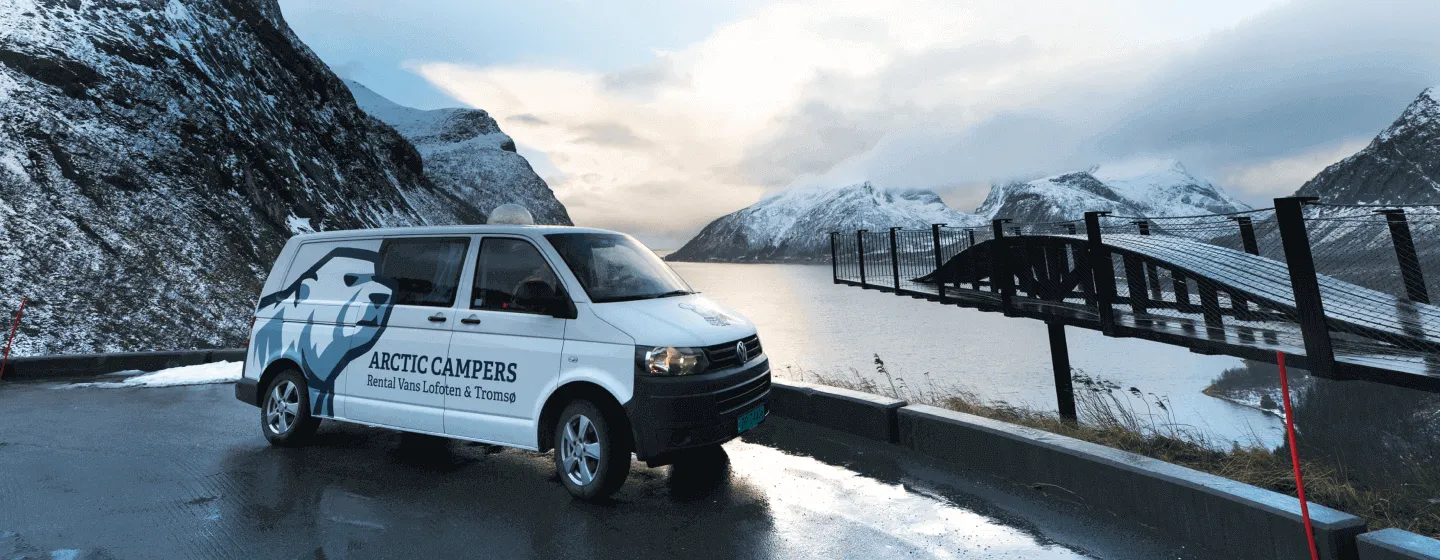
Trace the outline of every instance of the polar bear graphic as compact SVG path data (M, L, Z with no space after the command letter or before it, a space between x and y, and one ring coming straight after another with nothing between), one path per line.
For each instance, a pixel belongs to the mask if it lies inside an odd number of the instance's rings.
M352 361L370 350L385 330L390 316L395 288L393 281L377 276L380 259L378 252L360 248L336 248L318 260L287 287L261 298L256 315L261 326L254 332L254 358L262 367L277 359L288 358L299 364L310 390L312 414L324 416L333 415L334 385L340 373Z

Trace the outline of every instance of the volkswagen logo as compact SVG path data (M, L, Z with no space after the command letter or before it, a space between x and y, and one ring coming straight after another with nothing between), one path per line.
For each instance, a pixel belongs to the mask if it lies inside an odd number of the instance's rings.
M741 364L747 363L749 359L748 349L743 341L741 341L736 343L736 354Z

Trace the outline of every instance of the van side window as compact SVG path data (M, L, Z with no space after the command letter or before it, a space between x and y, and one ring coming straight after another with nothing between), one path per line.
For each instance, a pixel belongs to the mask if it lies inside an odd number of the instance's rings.
M473 288L471 305L473 309L530 313L548 313L552 303L562 294L557 277L536 247L523 240L507 238L484 238L481 244Z
M398 238L384 240L381 247L381 263L377 275L395 284L395 305L405 305L447 307L453 305L469 242L468 238Z

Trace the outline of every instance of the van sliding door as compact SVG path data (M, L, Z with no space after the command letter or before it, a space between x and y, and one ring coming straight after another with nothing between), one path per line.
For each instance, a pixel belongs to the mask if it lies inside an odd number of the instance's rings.
M456 311L453 307L470 240L466 237L403 237L387 239L382 242L376 281L390 285L394 291L393 303L371 347L354 349L358 354L346 369L346 418L356 421L434 433L444 433L443 409L448 385L444 370L449 361L448 350Z

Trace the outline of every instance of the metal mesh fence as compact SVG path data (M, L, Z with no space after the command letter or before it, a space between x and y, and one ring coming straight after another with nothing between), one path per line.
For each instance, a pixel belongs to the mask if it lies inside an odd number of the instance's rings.
M1440 272L1440 209L1433 207L1389 207L1310 204L1304 208L1305 225L1325 313L1338 359L1406 361L1421 369L1432 369L1440 352L1440 308L1429 304L1433 280Z

